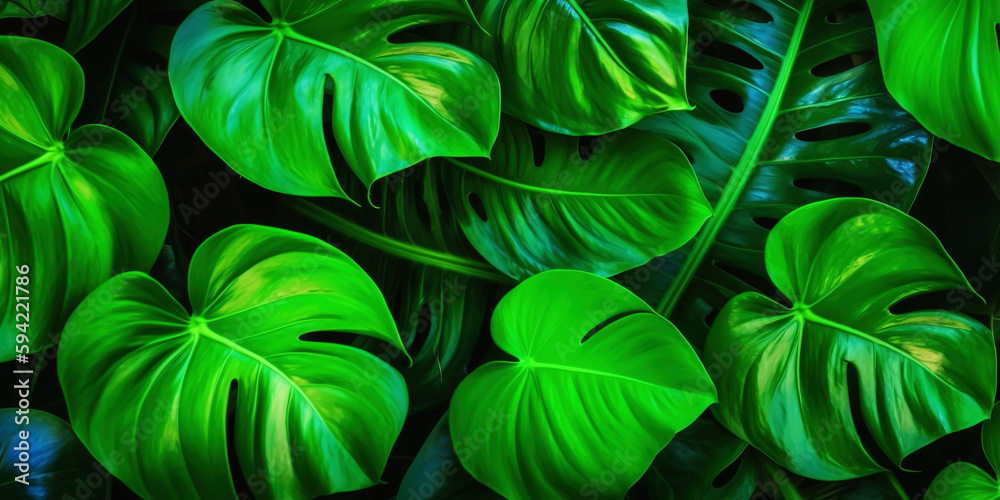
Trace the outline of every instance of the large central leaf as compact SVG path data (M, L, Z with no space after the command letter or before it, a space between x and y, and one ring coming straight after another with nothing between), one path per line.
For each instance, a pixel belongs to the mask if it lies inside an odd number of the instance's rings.
M229 477L230 462L237 459L246 478L267 478L268 488L254 492L257 498L313 498L319 495L363 488L378 482L389 451L402 426L408 400L401 374L369 353L346 345L300 340L308 332L328 330L372 336L402 349L391 315L377 287L363 271L343 253L317 239L284 230L257 226L232 226L212 236L194 253L188 282L193 312L190 316L157 281L142 273L126 273L106 282L74 311L60 343L58 372L74 430L100 463L144 498L242 498ZM227 443L227 407L232 383L236 383L234 443ZM235 447L236 457L228 455L227 445Z
M841 195L869 196L907 210L923 178L930 151L931 136L887 94L874 53L876 44L872 21L862 4L848 0L753 1L720 7L724 0L690 2L691 25L703 28L692 31L688 70L688 92L694 111L662 113L637 124L658 133L679 145L690 157L715 214L702 229L694 243L666 257L657 276L637 291L700 347L712 316L732 297L744 291L767 288L763 265L763 247L770 227L783 216L801 205Z
M302 195L346 196L335 176L323 132L324 92L332 80L332 135L351 168L366 185L427 158L438 156L486 156L497 134L499 119L499 90L495 71L475 54L454 46L436 42L390 43L386 37L408 28L443 22L475 22L465 0L422 1L268 0L262 3L273 18L269 23L235 1L219 0L198 8L178 30L170 53L170 80L180 112L209 147L233 168L252 181L278 192Z

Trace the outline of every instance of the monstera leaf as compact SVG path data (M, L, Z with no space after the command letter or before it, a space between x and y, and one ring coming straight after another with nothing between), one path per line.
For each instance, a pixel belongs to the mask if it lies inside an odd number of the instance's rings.
M877 61L869 60L876 49L874 26L862 4L848 0L758 0L734 3L690 1L691 25L704 28L692 33L688 70L688 91L694 111L662 113L637 124L672 141L688 154L715 215L703 227L693 243L663 258L653 276L637 292L676 325L696 346L700 348L713 318L731 297L750 290L770 291L764 272L763 247L770 228L782 216L807 203L844 195L873 197L905 210L910 206L924 176L931 149L931 136L886 93Z
M879 57L885 72L886 83L892 95L930 131L957 145L996 161L1000 161L1000 87L1000 3L993 1L932 0L917 2L880 1L869 1L878 35Z
M677 146L642 131L626 130L595 139L583 146L578 138L547 133L531 138L525 125L509 119L502 128L490 160L448 160L449 193L453 193L452 206L469 240L485 258L504 273L519 280L549 269L570 268L607 276L644 264L654 257L680 247L693 236L712 212L687 159ZM544 152L541 158L535 155L535 150Z
M5 408L0 410L0 451L0 466L6 475L0 487L3 498L41 500L82 495L81 491L97 498L106 498L110 482L104 471L97 467L69 425L61 419L49 413L34 408L28 409ZM82 489L77 481L85 483Z
M68 14L68 27L63 47L71 53L75 53L87 44L132 2L129 0L63 0L70 3Z
M59 19L65 19L68 0L0 0L0 19L9 18L29 18L50 15Z
M378 482L390 449L403 424L407 403L405 384L399 373L370 353L346 345L299 340L304 333L325 330L368 335L402 348L391 316L377 287L359 266L335 248L311 236L262 226L230 226L206 240L191 259L188 281L193 313L189 315L162 286L143 273L127 273L109 280L86 299L70 318L60 344L58 372L74 430L100 463L144 498L237 498L226 448L231 445L245 477L268 477L268 487L255 498L313 498L319 495L363 488ZM235 407L234 443L227 443L227 404ZM235 383L235 402L228 396Z
M132 140L116 130L100 125L87 125L70 130L70 125L79 110L83 92L83 72L71 56L52 44L27 38L0 37L0 118L0 217L6 224L0 237L0 281L7 292L0 299L2 332L26 331L32 353L45 347L60 329L65 319L82 298L114 273L132 269L147 270L152 265L164 240L169 219L165 185L154 163ZM13 360L15 335L2 335L0 360ZM15 311L15 296L28 297L20 305ZM15 274L15 267L28 272Z
M203 0L173 0L169 2L138 2L129 6L90 43L76 55L85 72L89 91L84 102L80 118L114 127L130 136L151 155L156 152L167 133L179 117L167 76L168 58L171 42L180 21L173 18L176 11L189 13L206 1Z
M311 219L336 232L335 241L349 241L338 247L359 263L373 278L385 296L412 361L410 366L401 352L376 339L359 337L355 345L363 347L399 369L406 380L410 395L410 412L418 411L446 401L467 372L489 311L510 280L482 260L468 244L454 219L445 215L438 169L418 166L391 176L375 189L372 197L381 208L363 207L345 208L339 199L325 205L290 198L290 206ZM364 194L365 188L358 183L350 183L356 189L347 193L353 197Z
M470 27L459 30L459 39L490 61L499 73L505 111L528 123L550 131L574 135L596 135L625 128L646 116L663 111L690 109L685 93L685 66L687 49L688 3L678 0L603 0L595 2L542 2L530 0L475 0L471 2L481 24L489 33Z
M716 398L715 390L695 352L675 327L651 310L642 300L610 281L581 271L553 270L526 279L500 301L492 318L491 329L495 344L518 360L490 362L478 368L459 385L450 406L450 433L461 463L476 479L508 498L565 498L598 494L621 498L648 468L651 462L676 433L694 421Z
M849 198L819 202L796 210L778 223L768 238L765 255L768 274L791 305L784 305L753 291L738 295L721 311L708 336L705 359L724 359L717 382L721 402L714 413L727 428L791 471L814 479L833 480L857 477L883 470L864 447L851 407L852 395L860 401L860 416L878 447L898 466L908 454L948 433L966 428L986 419L996 391L996 355L991 330L962 313L939 310L893 313L889 307L920 293L972 288L929 230L897 209L869 200ZM852 370L857 372L857 388L852 390L848 379Z
M349 166L366 185L433 156L486 156L496 136L499 118L499 92L496 74L486 61L463 49L438 42L389 43L387 37L407 28L443 22L474 21L465 0L422 1L418 0L311 1L267 0L262 3L273 18L269 24L235 1L219 0L200 7L180 26L171 50L170 80L179 109L194 131L228 164L251 181L278 192L310 196L346 196L333 171L322 128L324 89L331 85L332 134Z
M939 473L927 490L926 499L931 500L960 500L994 498L1000 498L1000 483L989 473L970 463L964 462L958 462L951 465ZM995 472L1000 464L1000 412L1000 403L993 407L990 419L983 423L981 441L987 460Z

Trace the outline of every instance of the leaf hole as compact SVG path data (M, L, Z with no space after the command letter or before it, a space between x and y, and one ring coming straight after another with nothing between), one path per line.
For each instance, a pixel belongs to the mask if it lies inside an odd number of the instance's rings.
M695 47L703 54L753 70L759 70L764 68L763 63L748 52L738 47L724 42L715 41L707 45Z
M871 130L873 128L868 123L860 122L840 122L797 132L793 135L797 139L806 142L817 142L844 138L862 134Z
M832 11L826 16L826 21L832 24L839 24L847 21L853 18L859 14L868 11L867 7L864 2L856 1L847 4Z
M754 22L762 24L772 22L773 18L766 10L748 1L730 0L702 0L707 4L717 8L732 15Z
M487 222L488 218L484 204L480 196L476 193L472 192L473 193L469 193L468 198L469 203L475 212L482 222Z
M533 154L533 164L537 167L541 167L545 157L546 145L545 137L541 130L531 126L527 126L526 128L529 136L529 141L531 145Z
M233 480L236 492L245 492L249 498L255 498L252 494L245 475L239 461L236 449L236 417L238 406L238 382L234 379L230 385L227 401L226 416L226 431L227 457L230 476Z
M777 223L778 223L780 219L769 217L753 217L752 220L755 224L767 230L772 230Z
M816 178L806 178L793 180L793 186L803 189L826 193L836 197L861 197L865 194L859 187L852 183L838 179Z
M830 60L813 67L810 71L814 76L821 77L827 77L842 73L853 68L861 65L873 59L875 55L875 51L863 51L845 55Z
M590 158L594 151L600 136L580 136L578 142L578 152L582 161L586 161Z
M710 92L711 99L721 108L732 113L740 113L746 108L742 97L736 92L726 89L717 89Z
M602 321L596 325L581 338L580 343L582 344L599 332L620 319L636 314L643 313L649 311L634 310L632 311L627 311L616 314Z
M846 372L852 422L863 447L877 464L887 469L891 469L892 462L882 449L878 445L870 430L864 420L861 399L861 391L858 371L854 364L844 361L847 365ZM814 428L827 429L822 435L828 438L820 441L818 434L815 446L821 454L826 449L836 446L836 441L850 439L850 437L841 434L848 430L837 429L837 422L831 422L825 417L820 417L820 422L814 422Z

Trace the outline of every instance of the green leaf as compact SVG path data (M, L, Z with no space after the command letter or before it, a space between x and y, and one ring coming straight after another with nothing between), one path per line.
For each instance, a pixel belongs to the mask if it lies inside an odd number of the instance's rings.
M66 14L68 0L0 0L0 19L11 18L32 18L50 15L58 19L66 19Z
M65 495L75 498L77 491L86 491L96 499L106 498L111 478L92 459L68 423L49 413L36 409L2 408L0 412L0 450L4 450L0 458L0 468L6 473L0 484L0 493L4 498L40 500L61 498ZM27 464L27 471L23 470L15 464ZM22 476L27 485L17 481L17 477ZM26 461L18 457L23 453L27 454ZM78 485L81 480L85 483L85 490ZM21 439L21 433L25 433L26 439ZM94 486L96 480L99 484Z
M193 314L189 315L162 286L143 273L127 273L108 281L86 299L69 320L60 344L58 369L73 427L86 446L106 468L144 498L238 498L229 474L229 461L236 458L245 477L269 477L268 488L254 494L258 499L303 498L363 488L378 482L390 449L403 424L407 403L405 383L399 373L367 352L346 345L299 340L304 333L327 330L371 336L401 347L400 340L381 293L365 272L339 250L310 236L262 226L240 225L221 230L202 244L191 259L188 282ZM235 444L226 442L227 403L235 406ZM237 457L226 457L228 444L235 448ZM235 402L228 396L235 382Z
M652 258L674 250L688 241L711 215L711 209L683 152L670 142L641 131L627 130L604 135L583 146L579 138L542 132L540 137L531 138L525 124L507 119L489 160L450 161L448 179L452 205L468 239L484 258L506 274L518 280L549 269L570 268L607 276L644 264ZM532 148L544 149L544 157L537 165ZM583 147L588 159L580 155Z
M69 7L67 32L62 46L73 55L86 45L128 6L132 0L71 0Z
M420 411L448 400L461 379L465 377L485 324L489 307L495 304L500 290L511 282L481 259L467 243L456 220L446 216L438 168L413 167L389 177L385 183L372 190L380 208L345 206L339 199L324 204L289 198L288 205L338 234L331 239L348 241L339 247L367 271L385 295L412 362L409 367L401 352L378 340L361 337L354 344L363 347L400 370L406 380L410 396L410 412ZM352 182L356 189L347 193L353 197L364 194L364 187Z
M875 198L904 210L908 209L924 177L931 150L931 135L900 107L885 90L877 60L867 60L876 51L874 27L863 5L839 0L760 0L719 7L720 2L690 1L692 33L688 69L688 92L694 111L662 113L641 122L636 127L657 133L678 145L689 157L715 213L691 244L663 258L657 273L637 291L680 329L697 348L702 346L712 318L732 297L749 290L770 291L764 270L763 249L769 230L779 218L807 203L845 195Z
M449 434L449 416L447 411L433 428L405 474L396 498L400 500L418 499L423 500L498 500L504 498L482 484L478 482L463 468Z
M5 292L0 300L2 309L0 361L14 359L15 347L15 324L29 323L30 351L36 352L51 344L66 318L82 298L115 273L127 270L147 270L152 265L164 240L169 216L166 189L154 162L129 138L116 130L100 125L87 125L71 130L70 125L80 108L84 83L81 69L69 54L49 43L27 38L0 37L0 142L0 218L6 226L0 226L0 283ZM15 295L28 297L26 307L15 310ZM17 278L26 276L27 286L16 292ZM17 273L14 268L27 265L28 274ZM28 318L17 318L17 313L28 313Z
M996 161L1000 160L1000 86L1000 4L994 1L956 2L945 0L924 0L915 2L869 1L878 35L879 56L884 70L886 83L893 97L933 133L959 146Z
M619 0L544 2L529 0L476 0L471 3L480 23L489 33L470 26L459 32L459 39L489 60L498 71L503 92L503 109L521 120L549 131L573 135L596 135L625 128L646 116L663 111L691 109L685 94L685 65L687 52L688 8L685 1Z
M464 0L425 2L421 0L311 1L269 0L262 3L273 18L269 24L235 1L217 0L198 9L181 25L171 49L170 80L179 109L194 131L232 168L259 185L278 192L308 196L346 196L335 175L324 138L322 122L325 85L332 79L332 135L351 169L368 187L375 181L433 156L487 156L498 130L499 101L497 77L489 64L465 49L437 42L389 43L385 37L415 26L473 20Z
M747 446L746 442L738 438L723 427L707 413L696 420L689 426L677 433L664 450L659 453L643 477L629 491L628 498L635 499L653 498L670 500L699 499L707 500L750 499L757 482L757 469L740 461L736 474L722 486L716 487L712 484L722 472L738 460Z
M492 317L491 330L495 343L518 361L493 361L478 368L460 384L451 402L450 433L462 465L478 480L508 498L561 498L597 494L620 498L641 477L652 461L677 432L693 422L716 398L715 390L695 352L675 327L651 310L642 300L610 281L581 271L555 270L539 274L522 282L501 300Z
M169 130L180 116L175 104L167 76L167 64L171 42L178 27L167 23L174 10L189 13L206 1L203 0L174 0L170 2L138 2L129 6L88 45L76 55L84 70L88 84L88 90L79 119L97 122L119 129L131 137L151 156L155 153Z
M707 340L706 359L718 359L721 372L716 380L721 402L714 413L727 428L792 472L815 479L834 480L858 477L883 470L864 447L854 420L863 421L877 445L897 466L909 454L948 433L967 428L986 418L996 392L996 355L991 330L964 314L939 309L894 314L889 307L921 293L954 289L973 290L932 233L914 219L892 207L869 200L848 198L813 203L781 219L768 238L765 256L768 274L791 305L787 306L752 291L733 298L716 318ZM849 371L857 371L857 390L849 388ZM857 417L851 408L852 393L861 402Z

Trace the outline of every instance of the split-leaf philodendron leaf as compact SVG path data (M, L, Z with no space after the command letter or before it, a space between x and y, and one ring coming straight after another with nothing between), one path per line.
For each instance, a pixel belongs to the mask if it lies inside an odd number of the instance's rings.
M875 198L905 210L909 208L924 177L931 151L931 135L898 105L884 88L877 59L871 59L876 46L872 20L862 6L854 8L851 0L760 0L719 8L712 2L690 1L693 48L689 53L688 92L694 111L662 113L640 122L637 127L660 134L687 152L715 213L691 244L665 257L657 275L637 292L674 323L698 347L702 346L712 318L734 295L768 286L764 271L763 248L769 230L777 220L800 206L837 196L852 195Z
M7 226L0 226L0 283L6 292L0 298L0 332L0 360L14 359L16 329L26 331L32 353L49 345L78 301L115 273L130 270L149 270L163 243L169 219L166 189L155 164L139 146L121 132L102 125L86 125L71 130L70 125L80 109L84 88L83 71L70 55L50 43L27 38L0 36L0 218ZM15 310L14 294L31 298ZM27 273L15 272L26 267Z
M858 198L845 198L815 203L794 211L779 222L768 237L765 255L767 273L791 305L784 305L754 291L733 298L716 318L707 340L705 358L717 360L720 403L713 411L724 425L783 466L800 475L823 480L842 480L883 470L863 444L851 407L851 396L859 398L859 418L883 453L898 466L905 457L943 435L975 425L988 416L996 391L996 351L990 329L964 314L937 309L894 314L889 308L917 294L955 289L974 291L932 233L916 220L885 204ZM850 388L850 371L857 372L857 389Z
M580 138L544 132L532 139L524 123L505 119L490 160L448 160L439 168L448 169L450 202L467 237L483 257L506 274L519 280L549 269L575 269L608 276L639 266L688 242L712 213L688 160L676 145L646 132L627 130L606 134L583 146L586 159L581 156ZM536 159L534 149L544 150L544 157Z
M268 23L235 1L217 0L198 8L180 27L172 45L169 78L181 114L207 145L240 174L263 187L284 193L308 196L346 196L335 175L323 133L324 90L331 85L332 135L349 166L366 185L433 156L487 156L499 127L499 90L496 74L487 62L465 49L438 42L389 43L387 37L407 28L445 22L475 22L465 0L412 0L318 1L266 0L262 3L273 19Z
M993 0L932 0L910 1L868 0L878 35L879 56L885 75L886 85L895 99L933 133L955 144L995 161L1000 161L1000 40L1000 2Z
M143 273L126 273L109 280L86 299L71 316L60 343L59 377L75 432L103 466L145 498L239 498L229 473L229 461L237 457L244 475L270 478L266 490L254 494L259 499L313 498L320 495L363 488L378 483L390 449L403 424L407 406L406 388L401 374L368 352L347 345L299 340L304 333L329 330L371 336L402 348L393 319L379 290L362 269L339 250L315 238L285 230L241 224L218 232L199 247L191 261L188 284L193 314L188 314L159 283ZM235 406L235 457L227 457L227 408ZM235 401L231 401L230 388L235 383Z
M42 500L70 497L75 498L79 491L86 491L96 499L107 498L108 490L112 479L99 467L95 467L95 463L68 423L50 413L34 408L2 408L0 412L0 468L6 474L0 481L0 496L7 499L19 499ZM81 490L77 481L82 481L87 486L85 490ZM22 375L26 379L31 380L31 375ZM23 452L28 460L22 459Z
M926 500L971 500L993 498L1000 498L1000 483L992 475L973 464L966 462L957 462L947 467L936 476L927 490ZM983 423L981 438L983 450L995 474L1000 464L1000 404L996 404L993 408L990 419Z
M596 135L625 128L646 116L664 111L690 109L685 93L685 67L688 44L688 6L685 0L604 0L585 2L570 0L564 2L528 0L472 0L471 5L485 31L465 26L458 37L493 64L500 76L504 111L528 123L553 132L576 135Z
M518 360L489 362L472 372L457 388L450 407L450 432L462 465L478 480L510 499L586 497L600 488L601 495L620 498L643 475L654 458L677 432L693 422L716 398L715 388L693 349L674 326L654 312L645 302L612 281L581 271L553 270L526 279L499 302L491 321L491 334L498 347ZM610 469L614 477L610 483L601 475Z

